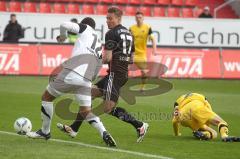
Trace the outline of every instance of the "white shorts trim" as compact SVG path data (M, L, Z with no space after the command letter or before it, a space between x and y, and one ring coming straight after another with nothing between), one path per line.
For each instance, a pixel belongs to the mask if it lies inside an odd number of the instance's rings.
M62 95L63 93L60 92L53 88L48 84L46 88L47 90L52 96L57 97Z

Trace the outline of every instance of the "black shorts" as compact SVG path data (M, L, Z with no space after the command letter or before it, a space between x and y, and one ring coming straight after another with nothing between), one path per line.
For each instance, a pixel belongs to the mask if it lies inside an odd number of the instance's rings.
M128 79L127 75L119 74L112 72L111 72L95 84L100 90L103 94L104 100L110 100L115 102L115 104L118 100L120 92L120 88L126 83Z

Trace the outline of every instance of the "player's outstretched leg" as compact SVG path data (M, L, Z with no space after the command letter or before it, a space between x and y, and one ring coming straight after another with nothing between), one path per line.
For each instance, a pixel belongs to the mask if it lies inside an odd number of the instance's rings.
M110 113L112 115L123 121L128 123L135 127L135 128L137 131L137 141L138 143L142 141L143 141L143 139L147 132L149 125L149 124L143 122L138 120L133 116L127 112L124 108L118 107L114 107Z

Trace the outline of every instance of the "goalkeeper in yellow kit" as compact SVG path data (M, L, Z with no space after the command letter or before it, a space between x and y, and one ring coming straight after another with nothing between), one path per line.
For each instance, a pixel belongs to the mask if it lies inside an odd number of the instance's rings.
M152 42L153 54L157 53L156 52L156 44L152 31L151 27L147 24L143 23L144 17L143 13L138 11L135 15L136 23L138 23L130 27L130 30L134 38L135 53L134 54L134 62L136 65L141 71L142 78L142 82L140 90L142 91L144 90L144 86L146 83L147 75L146 77L147 71L146 73L147 63L147 42L149 38Z
M240 138L238 137L229 137L228 134L228 124L218 115L212 110L210 103L209 103L204 95L196 93L190 93L181 96L178 98L174 105L174 114L172 122L175 136L180 136L181 134L179 130L180 126L181 125L187 127L188 127L193 130L193 135L197 138L201 140L206 140L213 139L217 137L217 132L209 126L217 126L219 132L221 136L222 141L229 142L240 142Z

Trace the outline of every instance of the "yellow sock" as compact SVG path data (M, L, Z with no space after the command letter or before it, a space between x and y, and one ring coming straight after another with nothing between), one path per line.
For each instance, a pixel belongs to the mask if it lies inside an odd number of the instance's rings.
M218 125L218 129L221 136L221 138L225 138L228 137L228 125L225 123L219 123Z
M144 90L145 85L147 81L147 77L145 75L143 76L142 77L142 82L140 88L140 90Z
M141 84L140 86L140 90L144 90L145 84Z

